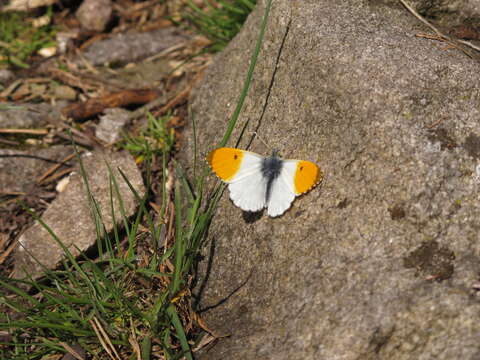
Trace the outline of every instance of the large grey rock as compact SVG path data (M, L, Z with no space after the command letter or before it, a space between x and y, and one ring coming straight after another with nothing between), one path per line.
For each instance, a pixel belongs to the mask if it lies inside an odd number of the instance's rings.
M120 65L135 61L141 60L147 57L158 53L187 39L187 37L174 28L163 28L151 32L139 33L135 32L116 34L110 38L103 40L97 41L87 48L83 55L88 61L94 65ZM77 61L81 63L81 59Z
M95 222L92 216L92 206L89 202L82 175L78 172L71 175L67 188L62 192L57 197L42 215L42 219L70 251L75 256L96 244L96 237ZM119 191L126 217L131 216L138 205L132 192L118 170L120 168L141 197L145 192L141 175L134 161L127 152L118 153L90 153L83 158L84 169L88 175L89 188L98 205L106 231L111 232L113 224L110 196L110 179L107 164L111 168L119 187ZM64 251L41 223L36 222L33 226L28 229L19 238L20 245L15 252L15 265L12 277L22 278L28 275L33 278L37 278L42 275L43 269L39 262L47 268L55 268L64 257ZM121 212L118 197L114 196L115 223L121 223Z
M199 268L198 307L211 329L226 336L200 359L478 359L480 355L479 332L480 299L473 287L480 275L480 205L478 192L480 181L480 65L456 49L445 49L443 44L415 37L417 31L429 31L400 5L379 1L277 0L274 4L250 92L230 146L247 120L247 136L255 130L284 156L317 161L326 175L322 185L296 201L291 209L279 219L245 217L230 201L226 190L209 233L211 243ZM197 127L199 155L203 155L218 143L240 93L263 12L262 2L247 21L241 33L216 60L192 99ZM256 140L251 150L263 153L270 152ZM188 152L184 159L194 158Z

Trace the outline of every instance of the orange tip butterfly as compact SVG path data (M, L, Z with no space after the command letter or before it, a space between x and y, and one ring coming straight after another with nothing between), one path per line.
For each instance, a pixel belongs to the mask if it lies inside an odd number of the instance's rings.
M230 197L234 204L243 210L253 212L259 211L266 207L268 215L272 217L280 216L289 209L295 197L310 190L322 180L322 174L318 166L310 161L298 160L285 160L278 158L276 151L268 158L255 153L239 149L222 147L214 150L209 153L207 160L212 170L223 182L227 183L230 191Z

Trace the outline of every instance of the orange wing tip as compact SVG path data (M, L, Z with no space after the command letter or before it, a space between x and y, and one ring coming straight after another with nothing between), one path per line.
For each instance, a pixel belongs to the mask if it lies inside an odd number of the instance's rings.
M212 151L207 155L207 160L213 172L222 180L227 182L234 178L240 168L242 161L244 152L242 150L234 148L227 148L219 148Z
M319 167L315 164L311 162L307 161L298 161L297 166L294 182L295 187L296 195L299 195L307 192L320 183L323 177L322 173Z

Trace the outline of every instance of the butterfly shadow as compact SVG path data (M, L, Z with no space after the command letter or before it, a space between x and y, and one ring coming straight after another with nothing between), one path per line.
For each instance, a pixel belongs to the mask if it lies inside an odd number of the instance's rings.
M216 240L217 239L213 238L210 244L209 254L207 256L207 266L204 277L200 283L194 285L194 287L198 289L193 296L194 301L192 305L195 310L200 314L202 313L220 306L226 302L244 286L248 283L253 273L253 268L247 277L235 288L226 296L213 305L208 305L204 307L200 307L200 303L209 279L212 270L214 258L215 256ZM198 281L198 262L197 260L195 272L197 274L197 278L194 283ZM204 258L198 260L204 260Z

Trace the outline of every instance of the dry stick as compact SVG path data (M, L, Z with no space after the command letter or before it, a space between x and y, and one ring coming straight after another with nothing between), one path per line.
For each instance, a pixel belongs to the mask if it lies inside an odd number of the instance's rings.
M192 352L195 353L204 348L217 339L216 337L209 335L211 334L206 334L206 336L202 337L202 338L198 344L192 349Z
M8 191L0 191L0 195L15 196L22 196L28 194L24 192Z
M6 243L8 238L6 234L0 234L0 249L3 249Z
M164 104L168 99L166 95L166 93L158 98L150 102L129 114L128 118L129 120L133 120L140 117L144 115L152 109L156 107Z
M34 78L26 79L23 81L26 83L49 83L53 80L49 78L36 77L38 78Z
M180 92L172 99L165 105L161 108L159 109L158 113L161 115L165 113L177 105L182 101L187 98L193 86L193 84L188 86L185 89Z
M94 315L93 320L89 320L90 323L103 347L109 356L114 360L120 360L120 357L118 355L117 351L116 351L100 323L98 319L97 319ZM112 351L113 349L114 353L113 355ZM115 353L116 357L114 355Z
M60 342L60 346L61 345L67 350L69 354L76 358L78 360L85 360L85 358L83 357L70 346L66 343L64 342Z
M0 47L7 48L7 49L11 49L12 46L9 44L5 42L1 41L0 42Z
M82 52L77 48L76 49L76 54L80 59L87 69L91 71L94 74L99 74L99 71L84 57Z
M411 13L426 25L429 27L434 31L442 38L450 42L454 42L454 40L448 36L444 34L433 25L430 23L424 18L410 5L404 0L399 0ZM466 41L462 40L457 40L457 41L478 51L480 51L480 48Z
M131 327L131 334L128 339L133 349L136 354L137 360L142 360L140 345L139 346L138 341L135 332L132 319L130 319Z
M465 53L467 56L472 57L471 54L467 53L462 47L454 43L456 42L452 41L446 41L443 37L436 35L426 34L422 34L418 33L415 36L417 37L440 41L446 42L452 49L452 47Z
M0 138L0 143L7 145L16 146L22 145L19 143L21 142L13 141L9 140Z
M42 180L41 184L46 184L56 180L57 179L64 176L65 175L70 173L76 169L73 167L71 167L58 172Z
M11 84L4 90L0 93L0 97L2 98L6 98L7 97L19 86L23 83L23 81L22 79L18 79Z
M469 42L464 40L458 39L457 41L474 49L478 51L480 51L480 47L474 45Z
M57 133L56 136L62 139L69 141L69 142L72 141L86 148L92 149L94 146L88 139L88 141L78 137L78 136L73 135L71 138L69 135L61 133Z
M152 62L170 53L180 49L186 47L187 42L185 42L175 45L172 46L152 56L145 59L144 62Z
M61 122L66 128L70 130L73 136L73 140L77 143L82 144L79 140L79 138L84 140L86 143L90 144L89 147L93 147L92 148L96 146L101 145L98 140L94 137L86 134L78 130L72 126L65 122ZM57 133L56 136L63 137L59 135L63 134L61 133Z
M48 70L50 75L55 79L59 80L72 87L77 87L81 89L86 93L90 91L97 90L98 86L93 85L84 79L81 79L77 76L72 73L67 72L56 68L52 68Z
M169 110L171 108L175 106L188 96L193 86L199 81L200 77L199 75L196 75L191 83L178 93L169 101L169 100L166 94L164 94L158 98L150 102L138 109L129 114L128 120L133 120L142 116L157 106L164 105L163 107L159 109L159 113L162 114ZM168 103L165 105L163 104Z
M0 256L0 264L4 264L3 263L5 260L10 254L18 245L18 243L17 241L13 241L9 246Z
M54 165L47 170L44 174L37 178L37 183L41 183L43 180L49 176L59 168L74 157L75 157L76 153L73 153L69 155L61 160L60 163Z
M4 128L0 128L0 134L21 134L40 135L47 135L49 131L47 130L49 129L20 129Z
M436 27L431 24L425 19L410 5L405 1L403 0L399 0L411 13L426 25L436 32L439 36L444 37L449 40L451 40L436 28Z
M121 359L119 355L111 341L109 336L108 335L105 331L103 327L97 317L93 317L93 318L97 324L97 325L105 340L109 345L111 349L112 349L118 360L122 360Z
M88 321L94 330L102 346L110 357L114 360L116 360L101 335L95 321L91 319Z

